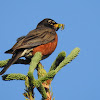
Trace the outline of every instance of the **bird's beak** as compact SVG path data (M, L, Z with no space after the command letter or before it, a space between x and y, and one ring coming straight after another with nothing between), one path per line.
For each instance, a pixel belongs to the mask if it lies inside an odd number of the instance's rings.
M54 24L54 27L56 30L57 31L60 27L62 31L64 28L64 24Z

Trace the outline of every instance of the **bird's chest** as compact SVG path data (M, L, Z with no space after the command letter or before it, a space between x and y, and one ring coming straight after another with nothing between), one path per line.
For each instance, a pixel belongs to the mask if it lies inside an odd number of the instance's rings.
M43 56L46 56L42 58L48 57L52 52L53 54L53 52L56 48L58 40L58 37L56 33L55 40L46 44L41 45L33 49L33 55L37 52L41 52Z

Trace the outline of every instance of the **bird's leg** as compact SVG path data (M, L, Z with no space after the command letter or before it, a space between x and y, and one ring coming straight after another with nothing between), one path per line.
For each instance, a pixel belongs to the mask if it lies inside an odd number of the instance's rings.
M27 59L27 57L24 61L24 59L19 59L13 64L26 64L24 65L29 64L30 64L31 60L32 59Z

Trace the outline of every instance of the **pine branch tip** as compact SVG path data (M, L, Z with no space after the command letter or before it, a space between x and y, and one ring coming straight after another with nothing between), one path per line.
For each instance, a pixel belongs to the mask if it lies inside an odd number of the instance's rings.
M2 80L6 81L15 80L25 80L26 76L27 75L22 74L18 73L20 74L13 73L11 74L6 74L2 76Z

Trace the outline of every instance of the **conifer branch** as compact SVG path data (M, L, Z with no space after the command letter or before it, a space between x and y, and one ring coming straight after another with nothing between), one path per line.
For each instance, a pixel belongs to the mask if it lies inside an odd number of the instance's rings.
M9 60L9 59L5 60L0 61L0 68L4 67L7 63Z
M33 89L34 85L32 84L36 82L34 77L33 74L33 73L37 66L39 62L42 58L42 54L40 52L36 52L38 53L35 53L34 57L32 57L29 69L28 74L27 73L28 79L29 87L27 87L27 90L29 95L28 95L30 100L30 98L33 100L34 98L33 90L34 88Z
M48 71L55 70L59 64L63 61L66 56L66 52L63 51L59 53L56 59L51 66L50 70Z
M12 73L11 74L7 74L2 76L2 79L6 81L15 80L25 80L26 76L27 75L22 74L18 73L20 74Z
M56 69L56 73L57 72L61 69L66 65L70 63L72 60L76 58L76 55L77 57L80 51L80 49L79 48L75 48L75 49L71 51L71 52L59 65Z
M33 91L35 87L36 87L39 92L40 92L42 96L42 100L53 100L51 99L52 97L52 96L49 89L50 87L51 82L54 78L57 73L66 65L70 63L72 60L76 58L76 55L77 57L80 51L80 49L78 48L76 48L73 50L72 51L66 58L66 54L63 50L61 53L60 52L56 59L51 66L51 67L48 73L46 71L43 67L41 63L39 63L42 58L42 54L39 52L37 52L31 60L27 59L26 60L20 59L17 60L16 64L20 64L18 63L25 64L30 64L29 70L27 74L28 75L18 74L13 73L11 74L7 74L2 76L2 79L6 81L13 80L25 80L25 84L26 88L25 91L24 96L30 100L34 100L34 93ZM0 66L1 68L5 66L9 60L10 59L6 60L0 61ZM37 69L38 74L38 78L37 81L33 75L35 69ZM29 100L27 99L25 99L27 100Z

